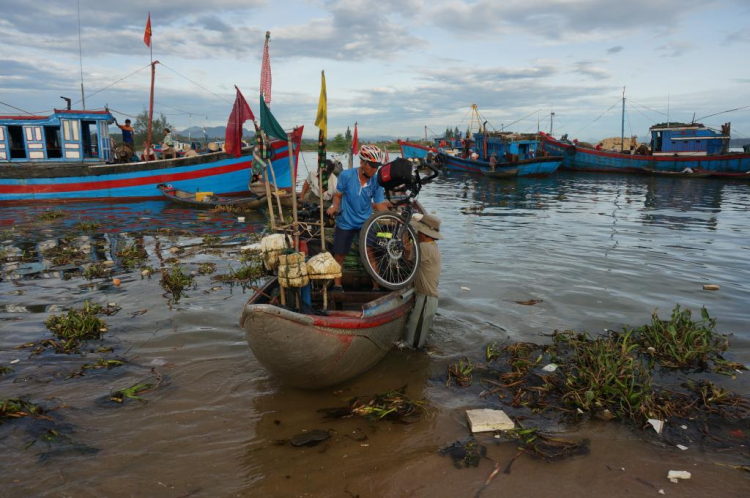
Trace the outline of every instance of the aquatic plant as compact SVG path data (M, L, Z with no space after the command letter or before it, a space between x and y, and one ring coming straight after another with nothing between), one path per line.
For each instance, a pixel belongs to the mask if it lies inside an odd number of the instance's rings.
M131 399L143 402L147 401L139 396L155 388L155 384L141 383L137 383L137 384L122 390L115 391L109 398L110 400L118 403L122 403L127 399Z
M561 460L569 457L588 454L590 450L590 442L587 438L580 441L573 441L566 439L552 436L542 433L536 428L518 428L507 431L504 431L503 435L510 438L516 442L520 451L534 458L549 461Z
M134 244L134 245L127 246L116 252L116 255L123 268L127 269L131 269L141 265L145 261L148 259L148 255L144 248Z
M98 278L103 278L107 276L111 270L111 267L103 262L98 262L100 263L95 263L88 266L85 268L83 275L87 280L92 280Z
M457 441L442 447L437 451L440 456L450 456L453 464L458 469L478 466L481 458L486 458L487 451L485 446L481 444L472 436L460 441Z
M14 371L11 367L0 365L0 375L5 375L13 373Z
M174 301L177 302L184 294L184 290L192 285L194 280L192 276L185 273L179 265L175 265L169 270L163 270L160 282L161 287L167 292L172 294Z
M100 358L96 363L92 364L85 364L77 371L71 372L66 379L81 377L85 376L85 372L88 370L97 370L104 369L109 370L124 365L124 360L111 360Z
M44 410L39 406L29 401L19 398L9 398L5 399L0 399L0 425L3 419L14 419L32 416L43 416Z
M727 337L716 332L716 319L710 317L706 309L701 308L701 319L693 321L690 309L682 309L676 304L669 320L661 320L655 310L650 323L635 329L625 328L624 333L631 334L634 342L638 344L643 354L651 356L662 366L668 368L690 368L700 370L709 370L709 361L714 361L721 358L720 354L728 349L728 342Z
M205 245L210 245L215 244L221 241L221 237L214 235L207 234L202 237L202 243Z
M485 355L487 363L490 363L495 360L499 358L501 354L501 351L498 346L497 342L492 342L487 345L485 349Z
M326 413L329 418L341 418L353 416L360 416L377 420L388 420L409 423L419 420L427 411L425 400L412 400L406 394L406 385L398 389L386 391L371 397L352 398L346 407L318 410Z
M96 229L100 226L98 222L90 221L80 221L73 227L76 229L82 231L91 231Z
M52 345L57 345L62 352L68 353L76 351L81 345L84 340L98 340L108 329L107 323L96 315L103 311L102 307L85 301L83 308L79 310L74 308L70 309L66 315L54 315L48 318L45 324L50 331L57 337L61 344L57 344L52 341Z
M45 258L51 259L53 266L59 266L71 264L80 264L88 259L88 256L79 249L70 246L61 239L61 243L52 248L43 251L42 254Z
M450 386L453 380L455 380L456 384L461 387L466 387L471 385L472 381L472 373L475 367L472 361L468 358L461 358L458 363L447 365L447 375L446 386Z
M215 272L216 265L213 263L203 263L199 265L198 272L200 275L204 275L211 274Z
M58 210L46 210L36 216L37 219L41 221L49 221L61 218L66 216L65 212Z

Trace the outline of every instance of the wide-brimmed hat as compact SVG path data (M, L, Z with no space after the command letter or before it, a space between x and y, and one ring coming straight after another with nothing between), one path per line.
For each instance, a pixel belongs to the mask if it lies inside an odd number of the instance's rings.
M434 239L443 239L443 237L440 233L440 226L441 222L439 218L425 213L418 221L411 221L410 226L417 231L422 233Z

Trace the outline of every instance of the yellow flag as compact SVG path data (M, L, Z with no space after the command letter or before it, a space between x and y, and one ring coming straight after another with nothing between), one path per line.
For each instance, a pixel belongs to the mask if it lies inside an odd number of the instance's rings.
M327 99L326 90L325 75L323 70L322 73L322 83L319 103L316 120L314 124L322 131L323 135L323 139L326 140L327 136Z

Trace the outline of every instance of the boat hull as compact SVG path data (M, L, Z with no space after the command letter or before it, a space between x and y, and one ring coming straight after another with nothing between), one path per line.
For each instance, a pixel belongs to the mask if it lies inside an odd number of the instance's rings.
M402 157L408 159L413 158L417 158L422 159L426 158L429 152L437 153L436 149L428 147L421 145L400 140L398 141L401 152Z
M240 322L251 350L261 364L275 377L292 386L310 389L326 388L347 381L364 373L378 363L401 337L413 305L413 289L406 289L389 293L364 306L361 316L351 316L344 312L332 312L327 316L303 314L271 304L257 304L263 298L258 294L250 298L244 308Z
M495 172L502 173L517 170L516 176L547 176L557 171L563 159L562 157L541 157L510 163L500 163L495 168ZM443 154L440 154L448 170L469 173L484 174L492 171L488 162L471 160Z
M54 202L116 200L137 200L158 199L162 197L157 185L167 183L178 189L189 191L209 191L222 195L247 195L253 157L250 149L246 149L239 158L220 152L183 158L120 164L50 163L21 163L0 165L0 203L12 203L44 200ZM291 177L287 142L275 141L272 145L274 153L272 162L279 188L291 188ZM294 164L296 168L300 148L296 146L294 152ZM301 131L295 141L298 146L301 136Z
M617 173L649 173L653 171L668 172L683 172L687 167L695 172L710 173L710 176L730 177L750 171L750 154L730 154L710 156L660 156L623 154L580 147L567 143L562 142L543 134L542 139L543 148L547 154L564 154L566 158L563 167L568 169L582 171Z

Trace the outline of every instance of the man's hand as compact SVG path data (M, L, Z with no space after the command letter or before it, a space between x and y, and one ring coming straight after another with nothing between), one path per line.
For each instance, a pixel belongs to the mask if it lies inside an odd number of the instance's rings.
M327 214L332 217L334 217L336 213L336 209L332 204L327 210Z

